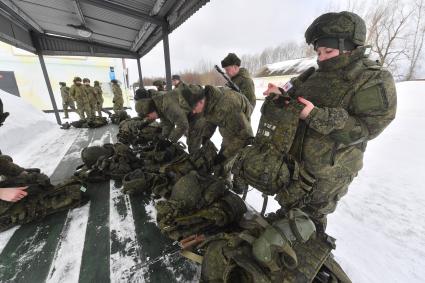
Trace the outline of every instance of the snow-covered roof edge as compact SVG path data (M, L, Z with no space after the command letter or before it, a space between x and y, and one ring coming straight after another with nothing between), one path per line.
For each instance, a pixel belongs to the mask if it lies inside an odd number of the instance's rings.
M310 67L314 67L317 68L317 64L316 57L309 57L305 58L302 58L289 60L268 64L261 68L257 73L255 77L281 76L288 75L295 75L301 73Z

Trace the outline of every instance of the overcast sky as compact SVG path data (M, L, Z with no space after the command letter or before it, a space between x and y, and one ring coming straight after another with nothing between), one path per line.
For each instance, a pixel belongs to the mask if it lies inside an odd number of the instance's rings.
M349 0L300 0L296 1L284 0L212 0L169 35L171 63L172 74L196 67L203 60L217 64L230 52L234 52L239 55L259 53L268 47L273 47L289 41L304 42L304 33L309 24L318 16L332 7L337 10L346 9ZM156 76L165 76L165 68L162 40L151 52L141 59L142 70L143 76L149 77ZM136 60L128 60L130 84L138 79Z

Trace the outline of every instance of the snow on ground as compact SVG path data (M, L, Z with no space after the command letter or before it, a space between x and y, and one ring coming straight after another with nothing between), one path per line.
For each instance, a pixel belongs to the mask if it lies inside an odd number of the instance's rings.
M351 186L348 193L340 202L335 213L329 216L328 233L337 239L336 257L354 282L422 282L425 277L425 211L425 196L422 175L425 170L423 145L425 141L425 133L421 132L425 124L425 115L421 108L425 101L425 95L421 92L425 87L425 82L405 82L397 84L398 94L398 111L396 120L377 138L369 143L365 156L364 167ZM1 91L0 95L5 105L5 111L12 112L4 126L0 128L0 147L5 154L10 154L20 165L40 167L46 172L52 172L78 134L79 130L63 131L43 113L38 112L21 100ZM262 205L262 195L253 189L248 195L247 201L259 211ZM259 112L262 102L258 101L252 119L254 134L258 126ZM276 210L279 206L273 199L269 198L268 212ZM0 233L0 250L8 236L4 233ZM217 132L212 139L219 147L221 139ZM83 212L85 208L80 211L74 211L76 215ZM77 232L74 237L79 237Z
M0 98L2 99L4 111L10 113L4 124L0 129L0 148L3 153L12 156L15 162L22 166L27 168L34 167L41 168L45 174L51 175L66 152L80 132L79 129L62 130L48 115L36 109L19 97L10 94L0 90Z

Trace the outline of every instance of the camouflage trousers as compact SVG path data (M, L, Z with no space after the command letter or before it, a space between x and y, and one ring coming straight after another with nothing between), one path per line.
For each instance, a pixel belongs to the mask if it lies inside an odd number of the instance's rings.
M68 118L69 117L68 112L68 108L69 108L75 111L75 106L74 101L70 100L66 100L68 101L63 101L63 105L62 103L65 118Z
M81 120L86 118L90 119L93 117L92 114L91 108L89 103L79 102L77 102L77 112L79 115Z
M115 112L116 113L124 109L123 106L123 100L121 99L122 100L115 101L113 104L113 109Z
M310 194L303 210L308 214L315 223L319 231L324 232L326 228L327 222L327 215L334 212L336 208L338 201L347 193L349 185L352 181L354 177L343 177L345 178L324 179L320 179L316 180L315 186Z
M96 111L98 112L98 116L101 117L102 117L102 114L103 102L97 102L96 105Z

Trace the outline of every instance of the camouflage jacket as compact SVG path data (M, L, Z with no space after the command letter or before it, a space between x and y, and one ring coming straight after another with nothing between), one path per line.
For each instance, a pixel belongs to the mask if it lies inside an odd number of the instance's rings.
M295 156L299 157L307 170L318 179L353 178L362 167L363 153L368 141L378 136L390 123L395 118L396 110L396 89L392 76L388 71L384 70L375 62L364 58L364 48L353 51L351 55L344 54L319 63L319 68L296 92L296 96L302 96L316 105L305 121L298 128L305 126L305 131L299 131L295 139L292 150Z
M238 86L241 91L242 94L245 95L254 108L256 104L256 100L255 89L254 83L247 69L241 67L237 75L231 78L232 81Z
M253 136L250 120L253 108L247 98L239 93L227 88L218 88L213 86L205 85L206 105L203 113L206 123L202 136L206 138L211 138L217 126L223 138L221 149L223 154L227 159L233 156L249 142Z
M88 98L90 105L95 104L97 103L97 99L96 94L94 88L94 87L88 85L84 85L84 91L85 91Z
M162 131L162 135L167 138L176 143L189 129L189 124L187 116L189 113L184 111L180 105L181 100L179 94L173 91L169 92L171 93L158 95L152 97L158 112L157 111L158 115L161 120Z
M77 104L88 104L89 102L88 97L85 91L84 92L84 87L83 85L79 85L73 84L70 89L69 92L69 93L73 100L77 102Z
M101 104L104 100L103 97L102 93L103 94L102 88L99 86L94 86L93 88L94 90L97 102Z
M62 86L60 89L62 99L63 103L65 103L69 101L72 101L72 98L70 96L69 91L70 93L70 88L66 86Z
M123 102L123 98L122 91L119 85L115 84L112 85L113 98L113 102L116 103Z

